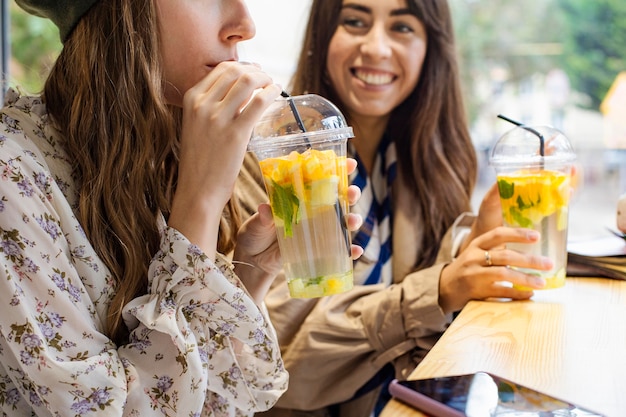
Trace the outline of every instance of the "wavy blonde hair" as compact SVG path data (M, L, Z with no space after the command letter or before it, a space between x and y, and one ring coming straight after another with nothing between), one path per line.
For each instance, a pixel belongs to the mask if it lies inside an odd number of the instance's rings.
M98 2L81 20L67 40L45 84L43 97L49 112L64 138L63 145L75 163L73 174L79 193L77 216L95 250L110 270L115 280L117 290L110 301L105 332L118 344L127 340L128 333L121 316L123 305L147 291L147 272L150 261L159 248L160 241L157 220L161 214L168 218L171 200L176 187L178 144L182 111L166 104L164 97L164 80L159 51L159 30L155 0L107 0ZM220 252L227 253L232 250L240 219L235 199L231 199L222 216L218 246Z

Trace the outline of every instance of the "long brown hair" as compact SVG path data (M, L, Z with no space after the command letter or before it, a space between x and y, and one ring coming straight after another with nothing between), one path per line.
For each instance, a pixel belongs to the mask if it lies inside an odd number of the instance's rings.
M415 267L419 269L432 265L435 261L443 236L460 213L471 209L471 195L476 181L477 161L467 124L460 85L452 22L447 0L407 0L408 9L426 26L428 39L427 52L419 80L414 90L406 100L393 110L386 130L397 146L399 172L415 198L416 206L423 218L422 249ZM301 94L306 92L319 94L328 98L342 108L342 100L337 94L327 74L326 67L329 43L338 26L343 0L313 0L311 11L296 71L292 80L292 93Z
M69 37L46 82L43 97L49 112L64 138L63 145L75 163L73 174L79 193L77 216L89 240L114 277L116 288L108 310L106 332L116 343L122 343L129 334L121 318L122 307L135 297L146 293L148 264L159 248L160 240L157 222L160 215L168 217L171 200L176 184L178 139L182 110L167 105L164 99L164 82L159 50L159 31L156 8L153 0L107 0L98 2L81 20ZM218 248L222 252L230 252L240 220L234 200L229 203L222 220Z

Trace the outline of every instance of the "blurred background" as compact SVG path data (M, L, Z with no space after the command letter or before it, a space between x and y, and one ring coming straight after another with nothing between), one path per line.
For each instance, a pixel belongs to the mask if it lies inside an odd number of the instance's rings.
M570 239L575 240L607 235L607 228L616 229L616 206L619 195L626 192L626 2L621 0L528 0L521 2L494 0L449 0L454 19L467 114L470 121L473 141L480 160L479 176L473 203L476 210L486 190L495 180L495 175L488 163L489 150L498 137L513 127L495 116L500 113L530 125L551 125L563 131L573 143L580 166L580 184L570 209ZM252 40L240 45L241 60L257 62L286 89L295 66L311 0L247 0L248 6L257 26L257 36ZM2 16L3 93L10 86L20 85L25 91L38 92L49 68L61 48L56 28L48 21L27 15L18 8L13 0L0 0Z

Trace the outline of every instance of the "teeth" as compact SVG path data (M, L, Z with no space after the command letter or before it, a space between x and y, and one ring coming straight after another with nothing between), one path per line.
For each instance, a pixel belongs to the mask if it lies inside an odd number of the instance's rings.
M392 82L393 76L389 74L371 73L367 72L355 71L355 76L362 81L368 84L375 85L383 85Z

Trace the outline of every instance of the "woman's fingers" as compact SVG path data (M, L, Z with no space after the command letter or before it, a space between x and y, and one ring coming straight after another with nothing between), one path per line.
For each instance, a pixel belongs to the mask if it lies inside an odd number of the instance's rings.
M530 244L538 242L540 238L540 233L531 229L500 226L493 229L479 236L472 241L469 246L474 246L484 250L500 247L505 247L507 243L525 243Z
M347 196L348 194L348 200L350 205L354 205L360 199L361 195L361 191L359 187L355 185L352 185L348 187L348 191Z
M205 94L210 94L212 100L219 101L225 100L226 97L231 91L236 82L243 78L244 84L251 82L257 74L266 79L270 78L261 69L259 65L232 61L226 61L220 63L215 67L202 79L187 91L192 95ZM271 83L271 80L267 84Z
M513 266L523 268L542 270L548 270L552 269L554 265L553 261L546 257L526 254L510 249L496 249L492 250L486 250L484 253L479 250L477 252L478 263L486 267L505 266Z
M353 213L349 213L346 217L347 221L346 220L348 230L352 232L358 230L361 226L363 222L362 216L358 214Z
M346 217L346 222L348 230L352 232L358 230L361 226L363 222L362 216L354 213L349 213ZM355 185L349 185L347 194L349 203L352 207L361 198L361 189ZM353 260L357 259L363 254L364 250L362 247L355 245L351 245L351 256ZM346 158L346 164L348 176L349 175L354 172L357 166L357 161L352 158Z
M516 300L524 300L528 299L534 295L534 292L531 290L521 290L513 287L500 284L494 284L489 292L489 295L481 298L504 298Z
M187 195L191 198L203 198L215 200L213 206L220 207L229 198L254 125L263 112L280 93L280 89L258 66L233 62L223 62L218 65L200 81L186 92L183 101L183 126L182 130L179 171L179 186L177 193ZM215 156L220 155L218 164Z
M282 88L276 84L271 83L257 89L256 89L252 97L248 97L244 107L236 110L240 112L237 117L244 123L249 123L251 127L260 119L263 113L269 106L273 102L279 97L282 90Z
M482 268L482 270L479 274L484 282L482 285L488 292L493 284L497 284L498 287L503 285L503 283L508 283L504 286L510 286L509 284L539 289L543 288L546 284L545 279L538 275L533 273L527 273L515 267L504 265L502 266L495 266ZM496 295L490 293L485 293L483 297L492 297Z
M526 299L532 296L532 290L545 288L545 279L539 276L539 272L551 270L554 266L553 261L546 257L522 253L513 249L507 248L507 244L516 243L532 244L537 242L541 236L536 231L522 228L498 227L472 240L464 251L447 266L443 269L440 281L440 304L444 311L455 311L461 308L471 299L503 298L520 299Z
M357 165L357 161L353 158L346 158L347 174L350 175L356 169Z
M222 62L217 66L204 78L185 93L183 102L184 108L198 112L201 117L209 120L212 116L216 123L226 125L236 119L240 119L252 127L252 123L256 122L268 105L279 96L281 88L273 83L271 77L262 71L259 66L234 62Z
M270 204L266 203L261 203L258 207L258 211L261 223L265 226L272 226L273 224L273 220L271 208Z
M545 287L545 281L541 278L537 276L524 273L513 268L502 266L482 268L481 272L461 276L456 279L461 281L454 285L457 294L460 288L465 297L455 303L455 309L462 308L465 303L472 299L480 300L484 299L495 298L527 299L533 295L533 289L541 289ZM458 294L454 298L460 299L462 295Z
M476 263L484 269L479 273L491 276L496 275L499 280L538 289L545 287L545 280L533 274L520 271L519 268L537 271L548 271L554 267L554 262L548 257L524 253L511 249L505 248L508 243L521 243L530 244L538 242L540 238L540 234L534 230L521 228L498 227L476 239L470 246L474 246Z
M348 230L352 232L358 230L361 226L363 222L361 215L349 213L346 221ZM347 192L349 204L354 206L361 196L361 191L359 187L354 185L350 185ZM353 260L357 259L363 254L364 250L362 247L355 245L351 245L351 256ZM346 158L346 164L348 176L349 175L354 172L357 166L357 161L352 158Z
M359 258L363 253L364 251L362 247L355 245L351 245L351 256L353 260L355 260Z

